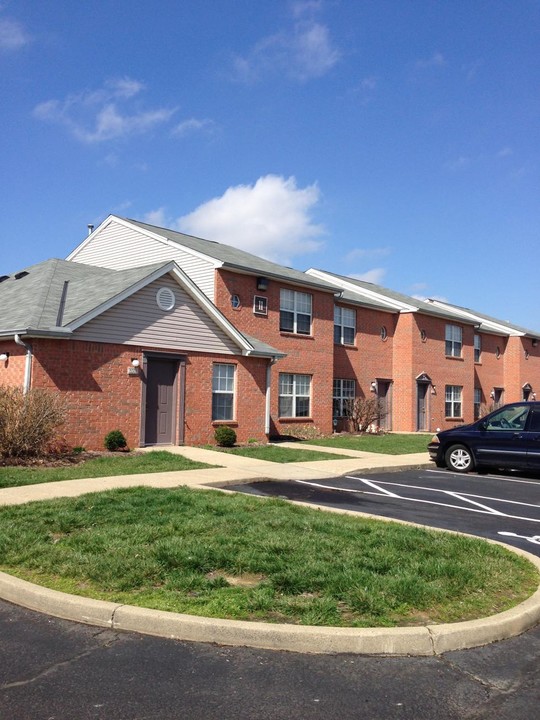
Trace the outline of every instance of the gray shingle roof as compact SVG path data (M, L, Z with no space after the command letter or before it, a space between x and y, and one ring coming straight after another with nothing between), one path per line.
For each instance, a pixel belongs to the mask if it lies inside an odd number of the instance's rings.
M41 263L28 267L0 283L0 332L4 334L8 333L31 330L46 332L57 332L61 329L57 325L65 282L69 283L60 326L64 327L116 296L164 265L163 263L120 271L113 270L56 259L51 259Z
M311 276L301 271L275 263L234 247L220 243L199 238L168 229L155 226L131 219L124 218L127 222L165 238L184 247L189 248L221 262L226 266L252 274L279 278L296 284L300 284L332 291L339 290L332 284Z
M401 312L396 308L392 309L384 303L384 298L396 302L411 306L418 311L426 314L453 320L459 319L464 323L476 324L473 319L467 320L457 312L435 306L429 303L393 290L380 286L376 284L321 270L327 275L335 279L337 286L343 281L358 287L359 294L349 290L344 290L342 300L390 312ZM380 295L383 299L361 294L362 290Z
M464 312L475 316L489 323L493 323L504 326L519 333L538 338L540 337L540 332L528 329L505 320L499 319L466 307L464 307L451 303L445 301L445 305L449 306L459 312ZM481 325L480 329L482 329Z

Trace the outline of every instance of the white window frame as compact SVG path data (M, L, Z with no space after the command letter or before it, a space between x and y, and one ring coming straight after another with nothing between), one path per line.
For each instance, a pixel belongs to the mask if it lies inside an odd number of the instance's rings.
M281 288L280 291L280 331L297 334L308 335L312 335L312 294ZM309 329L303 329L303 324L299 321L305 317L309 318Z
M350 379L334 378L333 383L333 417L347 417L348 413L346 411L346 402L355 400L355 379Z
M473 416L474 420L478 420L480 417L480 413L482 402L482 389L475 386L474 391L473 402Z
M334 307L334 343L344 345L354 346L356 337L356 310L336 305ZM346 335L350 335L350 330L352 330L352 339Z
M481 363L482 345L482 339L480 334L474 334L474 363Z
M462 356L463 334L462 328L463 327L451 324L447 324L445 330L445 355L448 357L456 357L460 358Z
M445 385L445 417L457 419L462 417L462 393L463 389L462 386L452 385Z
M212 367L212 421L217 422L221 422L234 421L235 415L236 365L228 363L214 363ZM226 405L221 403L225 401Z
M278 411L279 417L287 418L310 417L311 409L311 394L312 376L307 374L279 373L279 406Z

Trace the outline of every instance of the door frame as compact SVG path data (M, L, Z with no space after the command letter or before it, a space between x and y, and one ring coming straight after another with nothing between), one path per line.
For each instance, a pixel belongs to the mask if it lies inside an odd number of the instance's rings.
M172 445L183 445L185 438L185 384L187 357L182 354L153 351L144 351L142 359L140 413L140 447L153 446L154 443L146 443L146 403L148 368L148 362L153 359L166 360L176 363L176 368L172 391L173 401L173 415L171 419L172 427Z
M427 373L423 372L415 378L416 382L416 406L415 410L416 420L415 424L416 428L416 432L428 432L430 427L430 399L429 386L433 387L432 379ZM420 428L420 414L419 410L420 398L420 388L422 388L424 403L424 427Z

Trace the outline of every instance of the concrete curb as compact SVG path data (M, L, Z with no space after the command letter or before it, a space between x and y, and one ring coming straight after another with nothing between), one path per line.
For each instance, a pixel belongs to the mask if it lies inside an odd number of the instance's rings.
M178 640L318 654L348 653L392 656L430 656L479 646L518 635L540 622L540 588L528 599L514 608L487 618L451 624L398 628L348 628L305 626L227 620L194 616L131 606L77 596L42 587L0 571L0 598L24 607L65 619L120 631L130 631ZM510 548L530 561L540 570L540 559L526 552Z

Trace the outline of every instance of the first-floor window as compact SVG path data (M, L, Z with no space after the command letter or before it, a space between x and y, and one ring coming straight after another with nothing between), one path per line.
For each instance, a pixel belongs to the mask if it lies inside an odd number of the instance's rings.
M449 418L462 418L462 386L447 385L445 391L445 416Z
M474 388L474 399L473 403L474 407L474 420L478 420L480 417L481 406L482 400L482 392L481 388Z
M217 363L213 365L212 388L212 420L216 421L225 420L232 420L234 417L234 390L235 366L231 364L225 364Z
M333 382L333 417L343 417L347 415L348 405L354 400L355 394L355 381L347 379L339 379L335 378Z
M282 373L279 376L279 417L310 417L310 411L311 375Z

